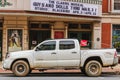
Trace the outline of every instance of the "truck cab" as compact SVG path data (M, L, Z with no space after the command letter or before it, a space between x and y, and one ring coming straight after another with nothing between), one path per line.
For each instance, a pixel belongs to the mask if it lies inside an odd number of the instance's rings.
M62 40L58 39L60 40L48 40L43 42L37 46L34 50L35 50L34 55L35 59L34 62L35 60L35 65L36 67L51 68L74 68L72 67L76 68L74 67L78 68L80 63L80 49L78 41L77 41L73 39L60 39Z

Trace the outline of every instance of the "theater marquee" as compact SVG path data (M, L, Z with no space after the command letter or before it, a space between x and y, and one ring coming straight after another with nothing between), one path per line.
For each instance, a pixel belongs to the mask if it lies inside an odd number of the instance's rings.
M31 10L34 11L44 12L57 13L67 14L78 15L93 16L100 16L99 9L99 5L91 4L76 2L65 1L59 0L31 0Z

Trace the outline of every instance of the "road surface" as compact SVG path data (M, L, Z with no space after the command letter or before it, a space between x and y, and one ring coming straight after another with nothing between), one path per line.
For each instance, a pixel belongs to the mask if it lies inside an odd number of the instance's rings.
M113 73L107 72L102 73L102 75L98 77L88 77L83 74L79 72L69 73L65 72L67 73L59 72L51 72L53 73L49 72L44 72L46 73L32 73L25 77L16 77L14 74L10 73L4 73L0 74L0 80L120 80L120 75L117 74L112 72Z

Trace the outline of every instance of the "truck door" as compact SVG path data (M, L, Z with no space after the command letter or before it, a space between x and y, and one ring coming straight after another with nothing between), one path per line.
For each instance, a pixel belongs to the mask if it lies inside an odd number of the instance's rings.
M36 49L34 54L35 58L35 67L36 65L38 69L38 67L41 68L43 67L44 68L50 67L48 68L53 67L57 67L57 63L56 50L56 41L47 41L49 42L45 42L39 45Z
M77 47L75 41L71 40L64 40L66 41L62 40L64 41L59 41L59 50L57 56L58 62L57 60L58 67L70 67L68 68L73 67L71 68L75 67L78 67L80 63L80 49L77 49Z

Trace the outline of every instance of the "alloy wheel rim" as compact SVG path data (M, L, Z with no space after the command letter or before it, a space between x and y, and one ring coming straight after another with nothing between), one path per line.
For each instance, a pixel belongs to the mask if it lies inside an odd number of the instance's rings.
M17 73L20 73L18 74L24 73L26 68L25 65L19 64L17 65L15 71L16 69Z
M93 74L95 74L99 72L99 65L94 63L92 63L89 67L89 72Z

